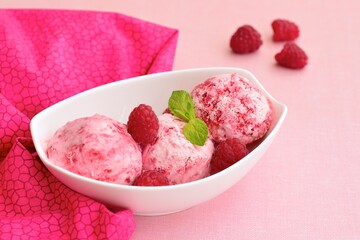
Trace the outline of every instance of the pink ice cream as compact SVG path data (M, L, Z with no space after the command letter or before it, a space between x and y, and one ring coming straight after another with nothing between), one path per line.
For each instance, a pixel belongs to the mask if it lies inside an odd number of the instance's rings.
M164 172L170 183L173 184L185 183L203 178L209 175L211 157L214 150L214 145L211 140L207 139L204 146L200 146L194 145L187 140L183 134L183 129L185 122L170 114L165 113L165 114L159 116L159 131L157 140L154 144L146 146L143 151L143 170L149 170L158 169Z
M73 121L69 122L61 128L57 130L53 137L47 142L47 154L50 161L57 165L77 174L87 177L102 181L121 184L131 185L137 175L140 174L142 167L142 161L141 150L138 145L127 131L125 125L110 118L100 115L94 115L90 117L79 118Z
M194 103L197 116L202 118L206 123L209 129L212 138L215 142L219 142L229 138L239 138L244 144L248 144L264 136L269 129L273 118L273 110L270 102L264 94L254 85L245 78L237 74L225 74L212 77L196 86L191 93Z

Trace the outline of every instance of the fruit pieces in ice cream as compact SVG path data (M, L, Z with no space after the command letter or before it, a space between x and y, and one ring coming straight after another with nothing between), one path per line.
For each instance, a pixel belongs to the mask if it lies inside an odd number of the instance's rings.
M239 138L243 144L248 144L264 136L269 129L273 118L273 110L270 102L264 94L254 85L250 83L247 79L236 73L225 74L214 76L197 85L191 93L194 102L196 114L205 121L209 129L211 137L215 142L220 142L230 138Z
M136 176L140 174L142 167L142 162L141 149L128 132L127 133L126 125L105 116L96 114L92 116L80 118L69 122L55 132L53 137L47 142L47 153L49 160L56 165L83 176L107 182L130 185L132 184Z
M173 115L166 113L159 116L159 128L158 137L155 143L145 146L143 153L143 171L148 170L158 170L163 172L171 184L177 184L189 182L203 178L209 175L210 171L210 163L213 151L214 151L214 143L208 138L203 146L198 146L191 143L186 138L183 133L183 128L186 123Z

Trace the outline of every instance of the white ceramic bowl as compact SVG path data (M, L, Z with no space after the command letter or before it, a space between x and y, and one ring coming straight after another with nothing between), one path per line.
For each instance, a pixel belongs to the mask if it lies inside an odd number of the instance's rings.
M33 117L30 124L32 137L37 151L40 158L51 173L67 186L76 191L113 207L122 207L130 209L137 215L159 215L177 212L184 210L211 199L224 192L240 180L255 164L264 153L275 137L285 118L287 111L287 107L273 98L263 87L253 74L248 71L237 68L217 68L190 69L147 75L111 83L83 92L58 103L44 110ZM167 102L173 90L186 90L191 91L195 85L214 75L233 72L240 74L256 84L272 102L275 110L275 117L270 130L262 142L243 159L225 170L203 179L183 184L158 187L143 187L119 185L95 180L72 173L51 163L47 157L44 147L44 142L59 128L69 121L81 117L92 115L96 113L105 115L126 123L132 109L142 103L151 105L157 114L161 114L167 106Z

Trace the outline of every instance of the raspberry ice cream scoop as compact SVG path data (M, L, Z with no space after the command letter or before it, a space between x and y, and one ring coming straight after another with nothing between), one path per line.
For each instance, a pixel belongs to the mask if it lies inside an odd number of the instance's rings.
M254 85L245 78L235 73L231 74L224 74L212 77L196 86L191 93L194 103L197 116L202 118L206 122L212 139L216 142L220 142L230 138L239 138L243 144L248 144L264 136L269 129L273 118L273 110L270 102L264 94Z
M154 170L154 169L162 171L168 179L170 184L177 184L189 182L203 178L209 175L211 158L214 150L214 143L209 139L207 139L204 146L199 146L191 144L185 137L183 133L183 129L185 122L170 114L166 113L159 116L159 130L157 140L153 144L145 146L143 153L143 170Z
M127 131L125 124L119 122L105 116L96 114L92 116L77 119L69 122L55 132L54 136L47 142L47 153L49 160L56 165L83 176L107 182L130 185L134 181L135 177L141 173L142 165L142 158L140 148Z

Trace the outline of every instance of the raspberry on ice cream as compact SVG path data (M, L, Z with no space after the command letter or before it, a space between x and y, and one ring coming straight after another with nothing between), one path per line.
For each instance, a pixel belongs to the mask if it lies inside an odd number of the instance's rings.
M102 181L121 184L131 185L137 175L141 174L142 162L141 151L138 145L127 131L125 124L119 122L105 116L96 114L92 116L80 118L69 122L55 132L54 136L47 142L47 154L50 161L57 165L77 174L87 177Z
M248 149L247 149L245 144L242 144L240 140L236 138L229 138L224 141L220 142L216 147L213 154L211 162L211 174L213 174L223 170L232 165L240 160L248 154Z
M129 116L127 124L127 130L133 138L140 146L152 143L155 139L157 135L158 129L159 128L158 119L155 113L149 105L144 104L140 104L140 105L133 109Z
M134 181L133 185L136 186L164 186L169 185L169 182L165 175L160 171L156 170L149 170L142 172L139 176L138 175Z
M224 74L212 77L197 85L193 90L191 94L195 106L196 114L204 120L208 126L211 137L215 142L223 141L229 138L239 138L243 144L248 144L262 137L269 129L272 121L273 111L270 102L264 94L254 85L245 78L235 73L232 74Z
M143 153L143 170L161 170L168 179L170 184L177 184L189 182L203 178L209 175L211 158L214 150L214 143L209 139L207 139L204 146L200 146L194 145L187 140L183 134L183 129L185 122L170 114L166 113L159 116L159 131L157 140L152 144L145 146Z

